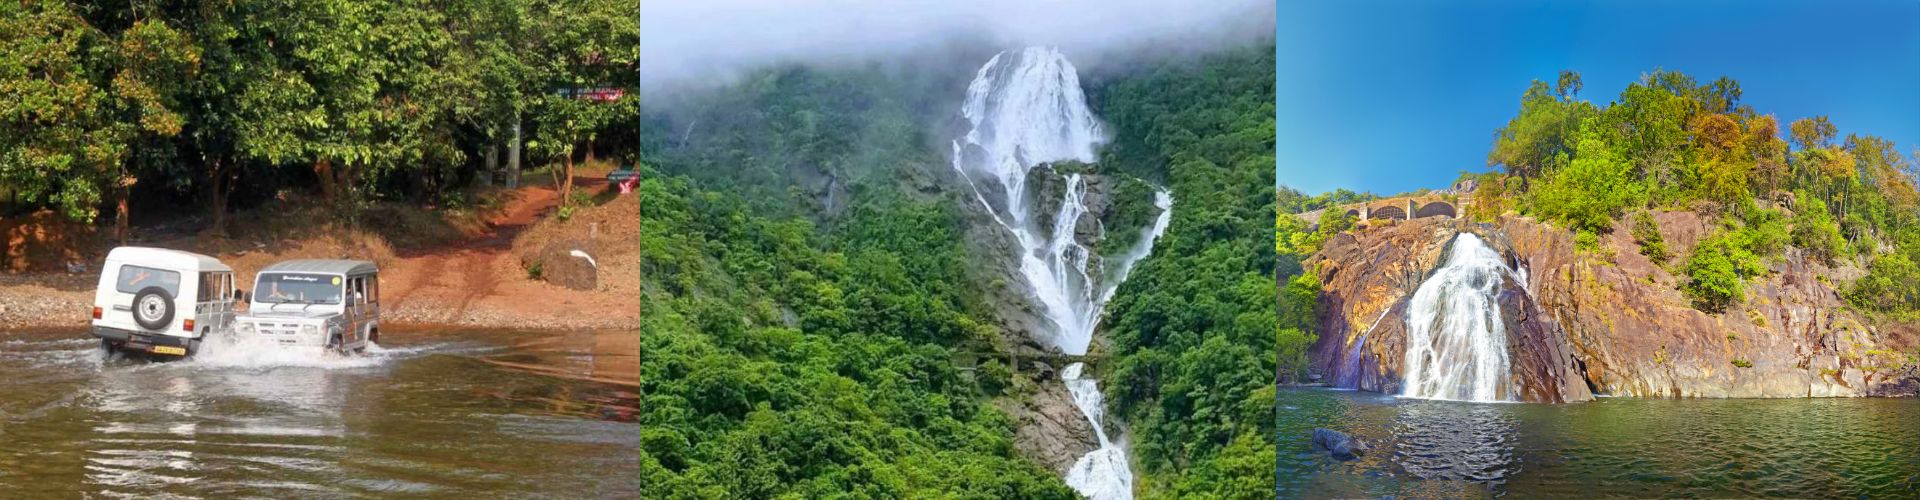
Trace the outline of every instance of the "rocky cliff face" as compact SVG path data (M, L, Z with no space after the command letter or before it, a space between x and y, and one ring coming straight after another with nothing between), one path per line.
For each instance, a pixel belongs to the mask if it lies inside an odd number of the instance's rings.
M1526 401L1555 402L1588 400L1597 395L1652 397L1789 397L1890 395L1914 392L1913 369L1897 353L1911 353L1914 337L1901 328L1877 328L1847 309L1827 277L1836 273L1792 251L1766 275L1749 281L1747 301L1714 315L1694 309L1677 287L1682 280L1640 255L1624 224L1603 239L1600 252L1576 252L1571 232L1523 218L1505 218L1488 225L1454 219L1430 218L1359 230L1332 238L1306 265L1318 267L1323 282L1321 336L1313 351L1316 370L1334 385L1398 394L1406 339L1407 299L1440 262L1450 240L1462 231L1477 234L1519 271L1520 278L1502 285L1499 301L1511 352L1513 391ZM1683 212L1657 214L1665 240L1680 254L1671 262L1683 262L1690 247L1711 229L1702 218Z

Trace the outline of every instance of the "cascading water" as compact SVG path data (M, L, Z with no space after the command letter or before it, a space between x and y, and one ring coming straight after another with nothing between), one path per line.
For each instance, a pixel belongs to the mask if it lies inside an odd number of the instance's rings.
M1523 274L1507 266L1500 255L1471 233L1461 233L1452 242L1446 263L1419 286L1408 306L1407 350L1404 358L1403 397L1475 401L1511 401L1508 341L1496 296L1507 278L1522 279Z
M952 164L996 223L1013 235L1018 245L1018 266L1044 316L1054 328L1041 340L1068 355L1086 354L1104 305L1137 261L1145 257L1170 220L1172 197L1164 190L1156 190L1155 205L1161 210L1154 223L1125 254L1104 259L1077 238L1087 213L1088 178L1079 173L1060 174L1043 165L1062 160L1095 161L1095 148L1105 140L1103 129L1086 105L1075 68L1055 49L1037 47L997 54L976 73L961 112L972 128L953 143ZM1109 439L1103 428L1104 410L1096 381L1080 377L1084 365L1076 362L1061 373L1064 383L1098 435L1100 448L1080 458L1068 474L1067 482L1086 497L1101 499L1131 499L1132 478L1123 444ZM1057 210L1043 218L1036 195L1051 194L1027 185L1035 168L1046 168L1042 175L1061 176L1064 188ZM1104 227L1093 232L1104 235Z
M1089 498L1098 499L1118 499L1131 498L1132 478L1124 449L1114 444L1106 434L1102 424L1104 415L1103 396L1093 379L1081 377L1084 363L1072 363L1061 371L1061 376L1074 400L1093 427L1100 446L1094 451L1080 457L1068 472L1065 479L1068 485Z

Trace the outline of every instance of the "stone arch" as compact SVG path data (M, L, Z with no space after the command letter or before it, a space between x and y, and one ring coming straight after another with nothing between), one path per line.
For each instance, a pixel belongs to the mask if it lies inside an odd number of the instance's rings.
M1346 216L1353 220L1359 220L1361 213L1358 209L1350 209L1346 211Z
M1391 205L1381 207L1372 209L1369 219L1374 220L1388 219L1399 220L1406 219L1406 210L1398 206Z
M1426 204L1417 209L1414 216L1416 218L1422 218L1436 216L1442 216L1450 218L1454 218L1458 217L1456 208L1451 204L1444 201L1434 201Z

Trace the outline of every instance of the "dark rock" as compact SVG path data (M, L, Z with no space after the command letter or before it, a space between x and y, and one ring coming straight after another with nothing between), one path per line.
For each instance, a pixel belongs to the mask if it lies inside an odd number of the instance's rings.
M540 270L539 276L542 280L574 290L594 290L598 288L596 256L598 252L590 242L571 240L563 240L550 243L539 253L536 261L529 265L538 265Z
M1325 450L1336 459L1344 461L1356 459L1370 449L1366 444L1345 433L1323 428L1315 428L1312 434L1312 443L1316 448Z

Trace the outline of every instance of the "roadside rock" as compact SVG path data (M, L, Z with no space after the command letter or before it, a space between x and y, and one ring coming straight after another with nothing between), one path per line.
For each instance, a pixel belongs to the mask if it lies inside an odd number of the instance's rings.
M537 256L538 261L524 264L530 269L537 265L541 271L539 277L543 280L571 289L589 291L598 289L598 263L594 257L600 253L595 245L591 241L571 240L558 240L547 244Z

